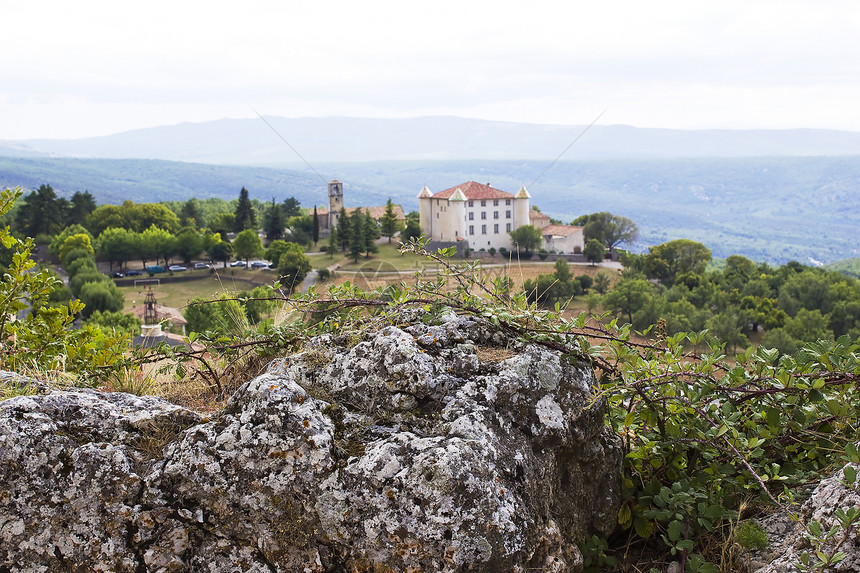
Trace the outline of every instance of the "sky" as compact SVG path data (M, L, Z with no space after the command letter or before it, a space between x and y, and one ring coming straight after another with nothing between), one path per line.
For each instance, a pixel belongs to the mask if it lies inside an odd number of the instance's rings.
M28 0L2 2L0 42L0 140L43 138L69 139L113 134L133 129L225 118L342 116L394 118L446 115L503 121L561 125L611 124L686 129L823 128L860 131L860 3L853 0L723 0L716 2L645 0L557 1L437 0L433 2L292 0L235 2L183 0L141 2Z

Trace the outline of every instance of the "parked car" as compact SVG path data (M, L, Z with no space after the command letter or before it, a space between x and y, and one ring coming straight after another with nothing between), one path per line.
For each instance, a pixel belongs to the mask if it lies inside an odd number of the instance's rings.
M139 276L143 275L143 271L134 269L133 270L129 270L126 272L126 276L130 277L131 276Z
M112 275L113 278L122 278L125 276L124 273L120 272L116 272L112 273Z
M165 270L162 266L158 265L151 265L147 267L147 272L150 274L156 274L163 273L166 271Z
M180 265L169 265L168 270L172 272L176 272L187 271L187 267Z
M195 270L206 269L210 268L210 264L206 263L196 263L195 262L194 267Z
M231 263L230 262L230 267L246 267L247 265L245 261L239 260Z
M265 268L269 268L271 263L267 261L255 261L251 263L251 268L258 269Z

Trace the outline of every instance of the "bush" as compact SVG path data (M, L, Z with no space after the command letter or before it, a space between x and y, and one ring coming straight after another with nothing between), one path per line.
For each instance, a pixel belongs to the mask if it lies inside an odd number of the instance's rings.
M88 282L82 285L78 297L85 306L81 314L85 319L97 311L106 312L117 312L122 310L124 302L124 297L122 293L114 283L108 279L108 282Z
M577 278L583 290L587 292L593 284L594 280L590 275L582 275Z
M79 272L69 280L69 286L73 295L80 298L82 289L85 284L96 283L108 283L113 284L110 278L103 274L97 271L87 269Z
M320 268L316 271L318 277L320 281L325 281L331 278L331 270L330 272L328 268Z

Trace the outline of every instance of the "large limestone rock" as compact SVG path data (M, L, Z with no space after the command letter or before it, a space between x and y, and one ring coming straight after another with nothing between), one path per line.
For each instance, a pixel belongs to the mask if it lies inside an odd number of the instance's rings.
M835 512L840 509L844 511L860 508L860 484L846 485L842 469L830 477L821 481L815 489L810 497L803 505L796 521L778 516L773 521L777 524L791 524L786 535L781 536L769 534L770 544L763 557L769 563L757 569L757 573L798 573L807 569L801 566L800 556L805 552L809 553L812 563L816 562L815 551L819 550L829 555L837 551L846 553L845 560L825 570L832 571L855 572L860 570L860 532L855 524L847 531L842 527L825 543L819 547L814 547L810 541L806 526L812 520L819 521L822 532L827 532L839 524ZM857 465L853 463L854 470L860 470Z
M620 449L616 437L603 425L604 405L595 398L594 380L587 366L541 346L521 344L482 323L452 315L441 324L388 327L358 340L352 335L314 338L303 352L273 363L267 372L242 386L221 414L209 420L158 399L89 392L58 392L0 402L0 570L33 571L87 570L114 571L577 571L582 561L574 542L592 533L612 531L619 501Z

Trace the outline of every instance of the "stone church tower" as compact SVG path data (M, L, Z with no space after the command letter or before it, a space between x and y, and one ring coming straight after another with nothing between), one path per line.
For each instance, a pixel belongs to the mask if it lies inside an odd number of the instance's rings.
M336 179L329 182L328 187L329 204L328 213L328 229L331 230L338 225L339 212L343 206L343 184Z

